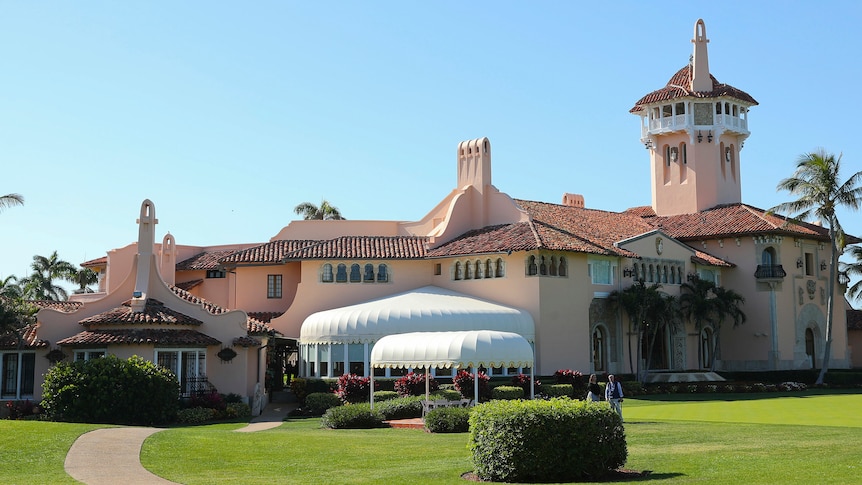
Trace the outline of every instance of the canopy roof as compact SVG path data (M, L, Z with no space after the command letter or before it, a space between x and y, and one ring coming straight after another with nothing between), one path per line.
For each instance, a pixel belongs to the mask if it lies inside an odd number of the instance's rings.
M391 335L382 338L373 346L370 359L372 367L379 368L462 368L483 366L487 368L496 367L533 367L534 360L532 347L524 337L515 333L484 330L476 331L430 332L419 332Z
M300 339L301 344L322 343L371 343L390 335L412 332L461 331L474 330L492 330L519 334L528 341L534 341L535 331L532 316L525 310L501 305L435 286L428 286L364 303L318 312L307 317L301 326Z

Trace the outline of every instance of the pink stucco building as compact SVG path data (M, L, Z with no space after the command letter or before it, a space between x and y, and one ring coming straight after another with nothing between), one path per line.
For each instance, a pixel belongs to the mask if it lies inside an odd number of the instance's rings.
M43 356L55 348L75 359L114 353L122 357L137 354L167 365L188 379L204 377L221 391L262 398L266 356L278 351L297 364L300 376L335 377L347 372L369 375L369 354L377 339L392 333L476 329L516 331L534 346L536 374L543 375L567 368L590 372L631 373L628 346L634 337L627 316L608 303L608 296L641 278L675 296L691 274L742 293L747 322L737 329L723 328L717 370L802 369L820 365L826 325L827 231L819 226L790 222L740 200L744 142L749 135L749 109L758 104L750 94L718 81L709 70L706 27L699 19L694 26L692 61L670 77L666 85L638 100L630 111L641 118L640 140L648 149L651 177L642 184L652 190L651 205L616 213L591 207L579 194L562 194L561 203L521 200L507 194L492 184L492 147L487 137L463 142L456 147L454 188L419 221L295 221L276 232L269 242L212 247L184 246L168 234L156 245L155 204L145 200L140 211L138 241L85 264L101 274L100 292L64 306L42 309L26 350L4 353L5 370L17 358L18 369L31 368L29 392L38 399L40 377L50 364ZM708 368L714 329L687 322L660 334L652 363L655 370L683 372ZM852 364L844 305L836 305L831 368L846 368ZM491 373L504 376L524 369L497 368Z

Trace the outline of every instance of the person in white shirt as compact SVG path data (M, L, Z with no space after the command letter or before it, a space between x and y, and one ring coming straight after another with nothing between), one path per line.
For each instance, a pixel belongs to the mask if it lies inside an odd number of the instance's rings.
M617 382L614 375L608 375L608 383L605 389L605 399L609 402L612 409L620 415L621 421L623 416L622 414L621 403L623 400L623 392L621 384Z

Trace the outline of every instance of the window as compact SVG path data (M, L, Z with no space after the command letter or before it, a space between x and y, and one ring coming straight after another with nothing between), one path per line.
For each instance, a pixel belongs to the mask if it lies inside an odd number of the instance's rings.
M74 353L74 361L86 361L97 358L103 358L106 354L106 350L76 350Z
M463 273L462 266L461 262L457 262L455 263L454 274L455 272L454 277L455 280L459 280L463 279Z
M600 327L596 327L593 332L592 339L593 366L595 371L605 371L604 333Z
M438 276L442 274L442 267L441 263L436 263L434 267L434 275L438 275Z
M466 261L468 262L465 262L465 266L466 272L465 279L473 279L473 267L470 261Z
M702 357L701 368L705 369L710 368L712 359L711 357L713 334L712 329L707 327L701 331L701 355Z
M186 396L205 391L207 387L206 368L206 349L165 349L167 350L156 349L156 363L161 366L172 371L177 376L182 394Z
M552 257L550 258L549 271L549 275L552 276L557 276L557 269L556 258Z
M483 264L479 261L477 260L475 263L475 275L476 279L480 279L484 278L483 270L484 268Z
M560 277L566 277L567 275L567 264L566 259L565 257L561 257L560 256L558 273Z
M360 265L355 263L351 265L350 276L350 282L360 282L361 280L361 276Z
M594 259L588 260L588 269L589 275L593 284L609 285L613 283L613 278L612 271L614 267L610 260Z
M214 278L225 278L225 271L223 270L207 270L206 273L206 277L207 279Z
M548 274L548 267L545 256L541 256L541 261L539 267L539 271L540 275L544 276Z
M814 276L814 257L813 253L806 252L804 261L805 265L805 276Z
M332 265L328 263L323 265L323 270L321 280L326 283L333 282L334 277Z
M374 282L374 265L369 263L364 265L364 273L363 280L367 282Z
M529 258L528 266L527 271L527 275L531 275L529 276L536 275L538 272L538 267L536 263L536 257L532 255Z
M378 267L377 282L388 282L388 270L387 265L383 264L379 264Z
M485 263L485 277L488 278L493 278L494 276L493 266L491 260L487 259Z
M347 282L347 274L346 265L344 264L338 264L337 268L336 277L336 282Z
M773 266L775 259L775 250L771 247L765 248L762 253L761 262L762 266Z
M267 298L282 298L282 275L267 275Z
M31 397L34 391L35 373L35 353L31 352L9 352L0 354L0 394L0 398L9 399L20 399L23 397Z
M504 268L504 264L502 258L497 258L496 263L495 277L499 278L504 276L505 275Z

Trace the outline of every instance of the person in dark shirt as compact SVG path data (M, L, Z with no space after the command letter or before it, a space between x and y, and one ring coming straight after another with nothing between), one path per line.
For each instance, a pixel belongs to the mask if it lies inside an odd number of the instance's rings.
M597 402L602 400L601 397L602 392L600 387L597 382L597 378L596 374L591 374L589 378L587 399L588 401Z

